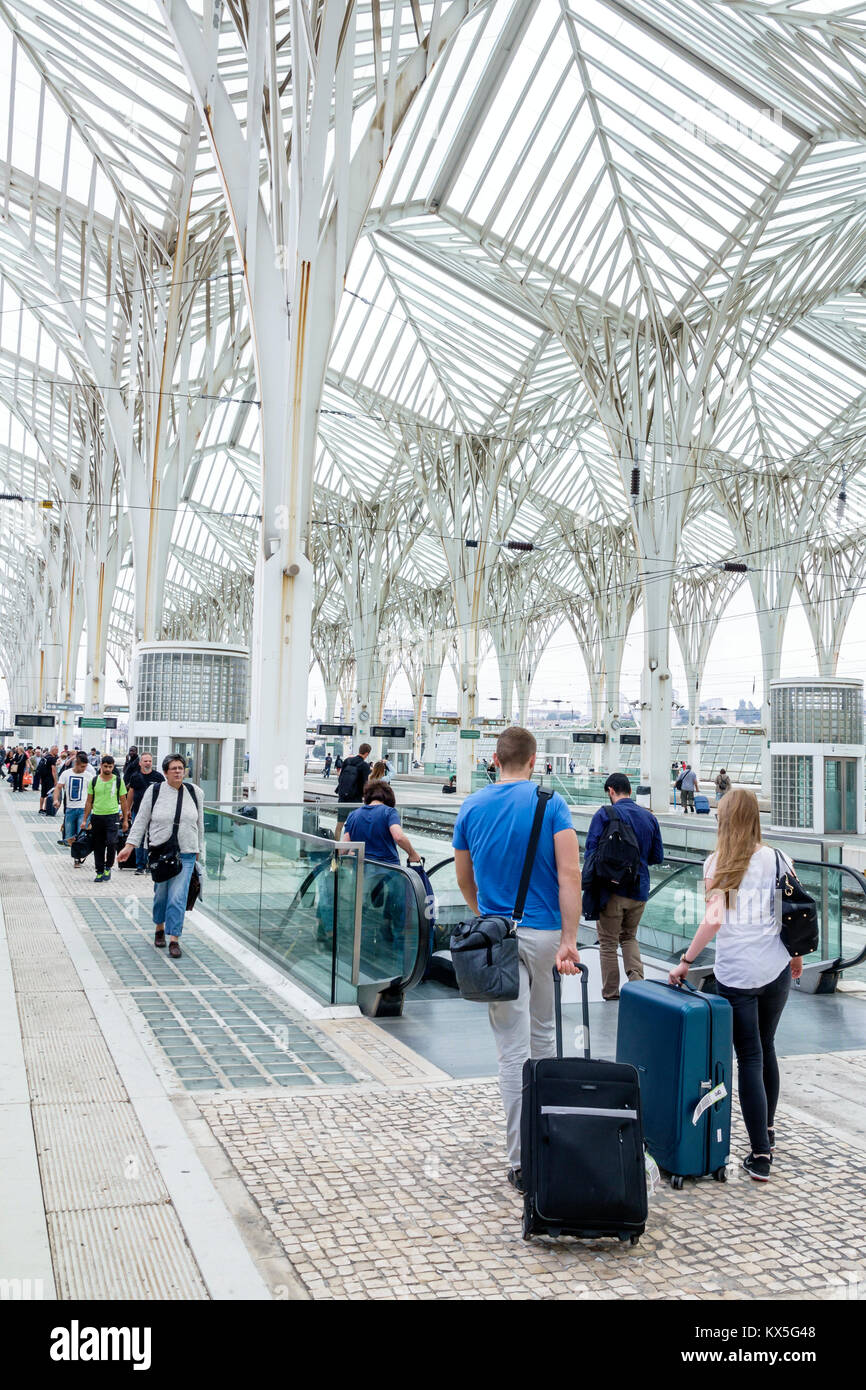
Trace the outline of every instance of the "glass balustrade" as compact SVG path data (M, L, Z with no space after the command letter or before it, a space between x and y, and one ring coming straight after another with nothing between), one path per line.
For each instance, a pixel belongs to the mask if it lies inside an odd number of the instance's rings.
M343 842L336 853L334 841L285 824L272 824L272 819L303 823L309 807L255 807L259 815L254 819L209 805L205 812L206 883L203 909L227 930L279 966L321 1002L332 1004L360 1003L369 1006L379 992L390 988L397 996L419 981L427 964L429 917L423 882L411 868L365 860L363 845Z
M432 951L446 949L452 927L468 912L457 885L450 843L456 809L425 805L400 805L401 819L427 866L436 896L437 932L428 949L429 920L420 879L409 869L365 861L362 847L344 843L335 855L336 804L326 800L300 805L256 805L257 820L211 805L206 812L208 878L205 908L225 926L283 968L323 1002L352 1003L390 985L395 994L419 982ZM703 913L703 862L711 846L700 827L689 824L664 864L650 868L651 892L639 929L639 940L647 953L661 960L676 959L689 943ZM866 978L866 879L847 866L798 857L795 846L785 843L802 883L818 903L822 941L810 960L844 961L848 978ZM715 954L711 943L698 963L711 965Z

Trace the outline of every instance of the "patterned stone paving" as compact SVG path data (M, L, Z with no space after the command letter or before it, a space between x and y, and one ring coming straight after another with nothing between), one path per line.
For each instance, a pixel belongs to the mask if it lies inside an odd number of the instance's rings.
M834 1140L830 1148L819 1127L779 1118L779 1149L771 1184L759 1185L733 1167L729 1183L691 1182L678 1194L662 1183L651 1199L647 1231L635 1249L612 1241L521 1239L521 1200L506 1183L498 1092L492 1081L268 1097L201 1098L198 1104L312 1296L325 1299L487 1299L662 1298L697 1299L866 1297L866 1154ZM732 1152L746 1152L745 1135L736 1124Z
M521 1201L506 1183L498 1089L493 1081L453 1082L407 1048L397 1048L370 1020L350 1019L308 1023L198 933L192 916L179 964L153 951L149 914L150 882L123 871L108 886L90 888L91 870L74 871L57 841L59 823L31 817L52 872L65 887L110 985L139 1016L176 1085L188 1090L311 1296L323 1299L735 1299L866 1298L866 1148L848 1124L827 1133L803 1115L779 1119L780 1146L770 1185L759 1187L733 1167L729 1184L689 1183L680 1194L661 1184L652 1197L647 1232L635 1249L611 1241L521 1240ZM816 1100L802 1085L790 1093L839 1125L851 1084L831 1070ZM733 1153L745 1153L745 1136L735 1121Z

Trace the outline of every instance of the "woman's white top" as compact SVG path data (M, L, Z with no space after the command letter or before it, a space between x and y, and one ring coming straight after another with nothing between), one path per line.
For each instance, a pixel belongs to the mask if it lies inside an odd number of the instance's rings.
M733 907L726 907L723 922L715 938L716 950L714 973L719 982L731 988L754 989L762 987L778 977L791 958L780 937L781 915L776 913L776 860L774 850L763 844L753 854L741 884L733 899ZM704 879L708 884L712 881L716 857L714 852L704 863ZM791 860L780 851L780 860L789 868L793 868Z

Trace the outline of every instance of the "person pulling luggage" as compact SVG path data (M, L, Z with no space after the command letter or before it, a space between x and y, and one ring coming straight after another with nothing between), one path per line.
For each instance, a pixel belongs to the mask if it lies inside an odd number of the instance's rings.
M692 940L668 979L675 986L685 978L700 952L716 937L714 972L720 994L729 1000L733 1011L733 1041L738 1064L738 1088L740 1104L751 1147L742 1165L756 1181L769 1181L775 1143L775 1116L780 1090L780 1076L774 1041L775 1033L790 992L791 980L802 977L802 956L791 957L781 938L781 919L777 911L777 852L762 842L758 803L754 791L736 788L725 795L718 808L718 839L716 848L704 864L706 912ZM792 861L779 851L778 859L793 874Z
M487 1006L498 1053L500 1091L505 1112L509 1183L522 1193L520 1120L524 1061L555 1056L553 968L569 976L578 972L577 931L580 917L581 881L579 848L568 805L558 793L552 793L545 809L521 921L518 927L519 991L517 999L491 1003ZM457 883L473 915L511 917L517 899L523 864L538 801L537 789L532 779L538 749L532 732L514 725L498 737L494 759L501 779L476 791L462 803L454 826L453 843Z
M604 782L610 805L597 810L590 824L585 844L583 890L583 915L587 921L597 921L602 979L602 995L605 1001L618 1000L620 978L617 951L621 948L624 967L628 980L643 980L643 966L636 936L650 890L649 865L663 863L664 849L658 822L654 815L631 800L631 783L624 773L614 772Z
M691 765L687 765L678 783L681 794L684 815L690 811L694 814L696 813L695 802L695 794L699 789L699 781Z

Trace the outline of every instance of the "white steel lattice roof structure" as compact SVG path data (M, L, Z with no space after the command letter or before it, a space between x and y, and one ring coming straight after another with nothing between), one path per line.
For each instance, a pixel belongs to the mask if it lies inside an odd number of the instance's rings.
M737 583L750 584L761 632L765 688L777 673L785 613L796 589L809 616L822 673L831 673L863 571L866 342L866 7L814 0L293 0L0 0L0 91L8 94L0 159L0 460L5 528L0 579L7 641L0 658L14 704L72 695L81 634L87 648L88 704L103 701L107 653L128 681L134 641L160 637L237 641L253 632L265 666L289 625L298 692L309 668L308 626L331 700L342 682L375 714L390 670L402 660L418 699L428 672L454 652L466 718L474 712L476 666L489 639L498 654L504 702L555 619L572 621L607 725L615 712L625 630L638 604L646 609L645 727L660 748L669 735L668 651L673 630L694 690L715 626Z

